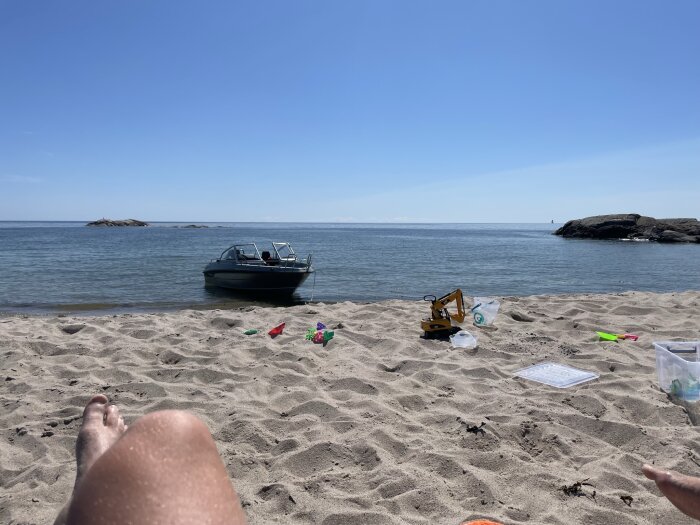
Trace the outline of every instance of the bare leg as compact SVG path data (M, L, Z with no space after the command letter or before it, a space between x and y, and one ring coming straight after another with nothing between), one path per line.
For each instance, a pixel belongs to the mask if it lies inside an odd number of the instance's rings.
M654 481L661 492L680 510L687 515L696 519L700 519L700 478L686 476L675 472L660 470L648 465L644 465L642 470L646 477Z
M160 411L142 417L125 432L116 407L108 407L105 396L96 396L87 406L76 449L78 473L71 502L55 523L88 525L92 523L109 524L141 523L173 525L195 523L218 525L244 525L246 520L238 499L206 425L193 415L180 411ZM101 430L97 422L108 428L109 432Z

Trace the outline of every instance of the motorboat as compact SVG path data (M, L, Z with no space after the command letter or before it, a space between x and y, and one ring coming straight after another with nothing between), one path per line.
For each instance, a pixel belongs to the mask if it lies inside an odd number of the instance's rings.
M224 250L218 259L212 260L203 270L206 286L215 286L245 292L269 292L281 294L291 294L315 271L311 264L311 253L304 259L299 258L289 243L283 242L271 242L271 249L260 251L255 243L247 243L235 244Z

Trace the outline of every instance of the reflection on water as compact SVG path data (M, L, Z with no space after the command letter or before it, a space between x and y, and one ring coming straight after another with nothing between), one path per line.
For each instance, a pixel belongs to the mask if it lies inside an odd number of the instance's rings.
M47 313L79 315L99 314L104 315L114 315L126 313L156 312L171 311L186 309L204 310L215 309L228 309L232 310L251 306L276 307L303 305L309 303L299 293L283 294L272 292L242 292L221 288L204 286L204 293L208 300L189 303L185 302L145 302L130 304L100 303L52 304L46 303L0 304L0 315L21 313L29 315Z
M219 308L234 308L252 305L263 306L293 306L307 303L298 292L291 294L282 292L268 291L237 291L229 289L212 286L205 286L204 288L206 293L215 303L207 306L210 307L215 306Z

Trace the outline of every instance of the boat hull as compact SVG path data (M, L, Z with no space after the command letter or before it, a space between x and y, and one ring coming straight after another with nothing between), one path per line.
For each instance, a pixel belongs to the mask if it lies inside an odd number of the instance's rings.
M287 269L273 268L262 268L254 270L217 268L210 265L204 271L205 285L219 287L234 290L256 292L293 293L309 276L314 270L291 268Z

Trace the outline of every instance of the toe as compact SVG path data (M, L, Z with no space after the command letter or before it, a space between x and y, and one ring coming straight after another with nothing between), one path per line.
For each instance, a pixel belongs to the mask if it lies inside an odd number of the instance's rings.
M110 427L117 428L119 424L120 418L119 408L115 405L109 405L106 410L106 415L105 424Z
M647 478L651 480L659 482L667 481L671 478L670 473L658 469L649 465L644 464L642 468L642 471Z
M95 424L103 422L105 411L108 401L107 397L101 394L93 397L86 406L83 413L83 424Z
M109 401L107 397L103 394L96 394L98 395L94 395L88 403L88 405L92 403L108 404Z
M658 471L653 467L645 463L642 467L642 471L645 476L649 479L653 480L656 476Z

